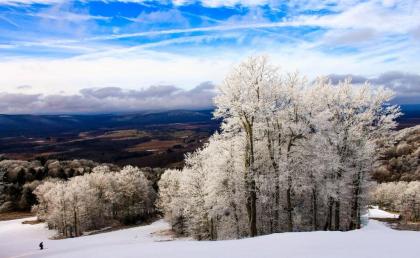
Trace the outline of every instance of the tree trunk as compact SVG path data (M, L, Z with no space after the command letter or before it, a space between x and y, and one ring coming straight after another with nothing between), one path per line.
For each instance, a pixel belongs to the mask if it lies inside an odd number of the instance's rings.
M318 228L317 216L318 212L317 201L317 192L316 185L314 185L312 192L312 210L313 214L312 219L313 223L313 230L317 230Z
M339 199L335 201L335 226L334 230L338 231L339 229L340 231L340 201Z
M231 202L231 206L233 207L234 217L236 225L236 233L238 239L240 236L239 218L237 212L237 208L235 203L233 202Z
M269 130L267 130L267 145L268 151L273 169L274 170L275 180L275 186L274 203L275 201L274 208L274 217L271 232L279 232L280 224L279 218L280 212L280 182L279 167L275 158L273 142L274 142L272 138L271 134ZM269 126L269 124L267 121L267 126Z
M274 214L274 218L273 231L275 232L279 232L280 228L279 218L280 212L279 201L280 203L280 193L279 178L277 177L275 189L275 201Z
M214 221L212 217L210 220L210 238L211 240L215 240L216 239L215 234Z
M76 237L79 236L78 231L78 226L77 222L78 224L77 215L76 209L74 209L74 215L73 213L74 217L74 221L75 235Z
M250 194L251 196L251 212L250 229L251 237L253 237L257 235L257 223L256 198L257 200L256 193L256 185L255 180L252 180L251 185L251 189L252 189Z
M360 228L360 210L359 197L361 189L361 171L357 172L357 177L355 181L354 180L354 185L352 205L351 212L351 219L349 227L349 230L358 229Z
M324 226L324 230L326 231L327 230L332 230L332 214L333 202L334 204L332 197L329 197L328 206L328 210L326 222Z
M287 179L287 183L286 198L287 208L286 206L287 211L288 223L288 231L291 232L293 231L293 223L294 225L293 218L293 214L292 195L292 177L290 169L287 169L287 174L288 172ZM290 139L288 143L287 150L286 159L287 157L287 163L291 162L290 161L289 157L291 148L293 143L293 139Z
M286 193L287 210L288 224L288 231L291 232L293 231L293 210L291 196L291 177L289 173L288 178L288 185Z
M341 229L340 216L341 202L340 197L341 199L340 192L340 184L342 176L343 171L340 169L339 169L336 174L336 179L335 177L336 183L336 192L335 207L334 214L335 212L334 221L334 230L338 231ZM345 153L344 150L343 153Z
M244 126L247 136L247 142L245 166L245 180L247 187L247 202L246 206L248 215L249 225L249 234L252 238L257 235L257 222L256 199L257 199L256 192L256 187L254 165L255 160L254 153L254 146L253 131L253 127L252 122L245 118Z

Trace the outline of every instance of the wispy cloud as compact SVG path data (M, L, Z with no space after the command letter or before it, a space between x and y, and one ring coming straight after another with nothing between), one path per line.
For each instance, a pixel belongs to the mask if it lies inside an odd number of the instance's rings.
M178 6L187 5L195 3L201 3L206 6L210 7L231 6L239 5L246 6L252 6L263 5L276 1L260 0L167 0L160 0L155 1L147 0L102 0L105 2L112 2L135 3L144 3L146 4L151 2L170 3ZM32 4L36 3L41 4L51 4L63 2L67 0L0 0L0 4L7 4L11 5L20 4Z
M63 0L0 0L0 4L9 5L14 5L21 4L25 5L38 4L54 4L64 2Z
M110 17L81 14L69 12L62 12L50 13L46 12L48 13L37 13L27 14L30 16L40 17L40 18L52 20L67 20L72 22L76 22L92 20L101 20L106 21L111 19Z
M19 28L19 25L10 19L2 16L0 14L0 21L3 21L9 24L14 26L15 28Z
M100 86L124 88L123 92L138 89L138 85L176 85L187 90L205 80L219 83L232 65L250 54L265 53L271 56L274 63L278 64L286 71L298 70L311 78L324 74L356 74L365 78L377 78L386 71L397 70L407 74L416 74L420 65L420 21L417 16L420 11L420 2L415 0L400 1L384 0L330 0L322 1L308 0L286 1L258 0L159 0L155 1L143 0L70 1L64 0L0 0L0 69L5 76L0 76L0 89L10 94L26 94L41 99L48 95L60 95L82 96L79 90ZM31 85L31 88L19 88L20 85ZM403 92L404 88L394 88Z

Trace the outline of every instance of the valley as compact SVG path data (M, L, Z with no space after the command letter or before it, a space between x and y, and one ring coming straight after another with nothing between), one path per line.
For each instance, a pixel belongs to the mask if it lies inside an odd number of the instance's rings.
M211 119L211 111L171 111L150 114L124 115L114 115L102 120L102 115L92 116L87 121L85 116L65 117L66 122L60 121L64 118L60 116L49 116L45 119L38 120L35 124L24 127L17 126L13 134L9 134L8 129L12 130L11 124L19 125L21 123L27 122L28 118L20 117L7 117L15 123L8 122L9 127L3 126L0 130L0 154L5 158L10 159L29 160L38 159L42 160L55 159L61 160L82 159L87 159L102 163L111 163L122 166L130 164L141 167L181 167L185 154L193 151L204 144L208 138L219 127L219 122ZM7 125L3 118L3 124ZM54 126L60 122L60 126Z

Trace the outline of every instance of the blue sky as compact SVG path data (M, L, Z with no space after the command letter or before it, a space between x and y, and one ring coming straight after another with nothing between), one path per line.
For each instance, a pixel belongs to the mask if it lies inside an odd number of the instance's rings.
M195 89L206 82L219 83L233 65L249 55L266 54L285 71L298 71L312 78L321 75L352 75L378 82L388 74L399 75L383 82L397 91L401 99L411 103L419 102L420 91L418 74L420 66L420 1L413 0L401 1L384 0L379 1L337 0L316 1L312 0L282 1L258 0L164 0L158 1L136 0L70 1L62 0L0 0L0 98L6 102L14 98L27 99L32 97L39 102L52 95L76 98L83 96L83 89L117 88L126 93L130 91L145 92L151 87L171 86L185 93ZM26 109L18 111L13 107L2 105L3 112L30 112ZM132 103L133 107L147 108L143 105Z

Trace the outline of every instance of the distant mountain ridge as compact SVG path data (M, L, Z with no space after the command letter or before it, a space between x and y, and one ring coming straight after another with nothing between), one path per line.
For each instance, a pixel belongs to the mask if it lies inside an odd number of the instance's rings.
M108 114L86 115L0 115L0 137L10 137L23 136L27 137L46 136L54 136L64 134L78 133L91 130L108 129L142 128L142 127L157 124L188 123L202 122L211 123L218 123L212 119L212 114L213 110L200 110L196 111L184 110L171 110L173 111L153 112L147 112L132 114Z
M420 125L420 104L403 104L405 105L400 105L403 115L398 119L399 127L399 129L411 127L418 125Z
M149 112L145 112L121 114L97 114L75 115L0 115L0 137L15 137L19 136L32 137L38 137L55 136L63 134L73 134L85 131L105 129L129 129L127 128L137 129L156 124L165 125L175 123L218 123L218 121L213 119L212 110L170 110L172 111ZM420 104L413 104L411 105L401 105L401 109L404 115L398 119L399 128L406 128L420 124Z

